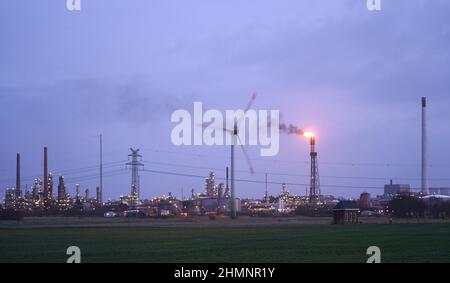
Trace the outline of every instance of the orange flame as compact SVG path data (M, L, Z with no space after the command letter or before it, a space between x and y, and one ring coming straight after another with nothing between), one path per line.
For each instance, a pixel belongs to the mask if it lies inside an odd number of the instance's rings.
M303 135L303 137L308 138L314 138L315 136L316 135L312 132L304 132Z

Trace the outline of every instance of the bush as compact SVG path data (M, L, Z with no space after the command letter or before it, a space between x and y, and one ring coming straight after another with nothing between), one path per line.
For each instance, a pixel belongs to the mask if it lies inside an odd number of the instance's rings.
M392 215L396 217L403 217L407 218L414 217L424 217L426 209L426 205L423 200L413 196L405 195L401 195L395 197L389 204L389 209Z
M446 201L440 201L431 206L430 211L432 216L436 218L440 218L447 219L450 217L450 202Z

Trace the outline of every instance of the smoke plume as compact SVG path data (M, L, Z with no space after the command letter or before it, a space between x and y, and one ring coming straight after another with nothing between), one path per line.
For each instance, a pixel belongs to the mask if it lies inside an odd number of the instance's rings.
M291 124L289 124L289 126L283 123L280 123L280 128L279 126L280 132L282 132L288 134L304 135L304 131L303 130L298 128L298 127Z

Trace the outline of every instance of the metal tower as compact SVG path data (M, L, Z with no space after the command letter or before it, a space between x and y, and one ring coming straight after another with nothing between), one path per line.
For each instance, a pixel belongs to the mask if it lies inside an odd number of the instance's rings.
M238 127L236 121L234 124L233 134L233 138L231 146L231 208L231 215L230 215L233 219L237 217L236 207L235 186L235 147L236 137L238 137Z
M310 138L311 152L310 150L311 164L310 189L309 197L309 201L311 204L315 204L319 200L320 190L319 172L318 167L318 154L316 151L316 139L314 135L310 135L309 138Z
M51 173L49 173L48 166L48 151L47 147L44 147L44 178L43 182L44 186L44 208L47 209L51 208L52 204L53 196L53 177Z
M230 188L228 186L228 166L227 169L227 185L226 189L227 193L229 189L231 193L230 198L230 217L234 219L237 217L236 189L235 182L235 149L236 145L240 146L248 163L250 174L254 176L254 170L248 155L244 148L244 144L241 139L239 134L239 130L241 123L245 122L246 113L250 110L253 103L256 98L256 93L254 93L251 98L248 104L241 117L234 121L233 129L223 128L219 129L230 135L231 147L231 164L230 168L231 186ZM205 128L208 127L211 123L203 124L201 125Z
M238 140L241 148L247 161L251 175L254 175L254 171L249 157L244 147L239 135L239 128L241 123L244 122L245 115L250 109L252 105L256 98L256 93L254 93L251 98L244 112L244 116L242 116L239 120L234 122L233 130L229 129L223 129L232 134L231 151L231 215L230 215L233 219L237 217L236 197L235 176L235 146Z
M140 197L140 185L139 172L140 168L144 166L145 165L138 160L143 157L139 154L140 149L136 149L130 148L131 152L132 153L127 156L131 157L131 161L126 164L127 165L131 166L132 170L131 191L131 196L135 198L137 202L138 201Z

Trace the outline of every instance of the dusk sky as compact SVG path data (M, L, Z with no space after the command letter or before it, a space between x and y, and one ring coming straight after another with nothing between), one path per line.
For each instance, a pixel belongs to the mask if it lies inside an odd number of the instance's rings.
M193 110L194 101L203 101L204 109L244 109L253 92L258 92L253 109L279 109L285 122L317 132L321 192L337 196L356 197L365 190L377 196L388 181L411 184L415 189L420 186L421 111L420 97L428 96L430 187L450 187L450 0L382 0L382 11L373 12L366 9L366 0L237 0L218 1L202 0L82 0L82 11L68 12L65 0L10 0L0 2L0 198L4 197L4 190L15 186L15 159L18 152L22 154L22 186L31 186L35 177L43 177L43 146L49 147L49 171L65 176L69 192L73 195L77 183L93 192L98 184L98 132L104 135L104 198L117 199L120 194L130 194L131 170L125 166L130 147L141 148L145 169L204 176L212 169L220 179L225 177L225 168L230 162L228 146L173 146L169 135L175 125L170 120L173 111L179 109ZM294 183L287 189L294 194L304 194L309 180L309 146L307 140L291 135L280 135L280 154L274 157L260 157L258 147L247 147L256 172L254 176L249 175L243 152L237 148L237 178L264 182L264 173L271 173L268 181ZM197 193L204 190L204 179L141 172L141 195L146 198L171 192L177 196L189 196L193 187ZM236 182L238 197L261 197L264 193L264 184ZM281 191L281 184L269 184L269 194L276 195Z

